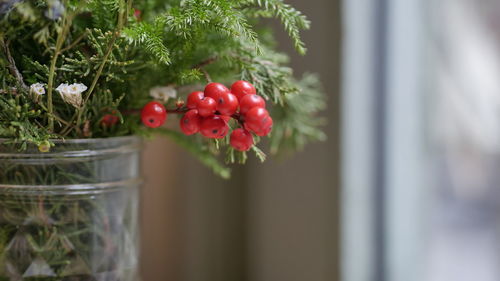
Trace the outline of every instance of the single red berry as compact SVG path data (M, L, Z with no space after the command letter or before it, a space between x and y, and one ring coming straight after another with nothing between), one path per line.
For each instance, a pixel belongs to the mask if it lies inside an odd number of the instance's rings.
M229 126L228 126L226 121L221 118L222 117L215 115L211 116L203 119L201 123L200 130L201 134L206 137L209 138L222 138L226 136L229 130Z
M141 20L141 16L142 12L140 10L136 9L134 9L134 17L139 21Z
M167 118L167 112L164 106L160 103L156 101L151 101L144 106L141 112L141 118L144 125L151 128L156 128L164 124Z
M206 97L210 97L217 101L219 98L219 97L221 94L229 92L229 89L225 86L223 84L217 83L210 83L205 87L204 92L204 93Z
M244 119L244 127L248 130L255 133L259 132L263 129L266 124L268 118L269 119L270 118L269 114L267 110L261 107L254 107L247 112Z
M197 106L198 102L204 98L205 97L204 93L200 91L195 91L197 92L193 92L188 95L187 103L187 107L191 109L195 109Z
M254 95L256 94L256 90L254 86L250 83L246 81L241 80L234 82L231 87L231 91L237 98L240 102L243 97L247 95Z
M198 110L194 109L187 111L180 121L180 126L183 133L187 135L191 135L196 133L200 130L200 126L202 118L198 115Z
M206 97L201 100L197 103L198 114L203 117L208 117L212 115L216 112L217 105L216 101L212 98L208 97Z
M237 111L239 103L238 102L237 97L232 94L228 92L226 93L222 93L217 101L217 110L220 114L229 116L233 114Z
M267 136L272 130L273 124L273 120L270 116L264 120L262 125L261 126L260 130L256 131L255 130L255 134L262 137L263 136Z
M105 127L111 127L118 123L118 122L120 119L117 115L111 114L107 114L103 116L101 120L101 124Z
M239 151L247 151L254 145L254 141L252 136L251 133L244 129L240 128L234 130L233 131L230 136L230 145L235 149Z
M257 95L245 95L240 101L240 112L241 114L245 114L251 109L255 107L260 107L265 108L266 104L264 99L261 97Z

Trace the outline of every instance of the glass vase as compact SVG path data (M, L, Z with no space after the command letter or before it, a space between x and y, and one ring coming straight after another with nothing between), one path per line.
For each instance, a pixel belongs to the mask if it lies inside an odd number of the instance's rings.
M18 145L9 144L9 140L0 140L0 281L35 280L43 281L54 280L64 280L129 281L138 280L138 190L140 183L139 173L140 139L135 137L119 137L106 139L57 140L49 152L43 153L35 146L30 146L20 149Z

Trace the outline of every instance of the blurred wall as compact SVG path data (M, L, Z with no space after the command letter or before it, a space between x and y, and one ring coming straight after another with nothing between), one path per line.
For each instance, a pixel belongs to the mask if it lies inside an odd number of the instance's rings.
M291 54L293 66L298 77L305 71L319 73L329 96L329 109L325 114L329 120L327 132L329 138L327 142L308 146L305 150L288 159L278 160L271 159L262 165L253 159L244 167L235 166L232 180L224 181L215 177L188 154L166 139L159 138L147 143L143 157L144 175L147 181L142 192L142 262L143 281L325 281L338 280L339 272L338 242L339 192L339 83L340 13L339 0L313 0L309 1L289 0L288 2L303 11L313 22L312 30L303 33L309 49L308 55L304 57L296 56L281 26L276 25L281 48Z

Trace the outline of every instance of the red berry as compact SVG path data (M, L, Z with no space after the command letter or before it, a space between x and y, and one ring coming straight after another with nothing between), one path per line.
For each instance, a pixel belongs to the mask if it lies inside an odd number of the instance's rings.
M111 127L115 125L120 119L117 115L111 114L107 114L103 116L101 120L101 124L105 127Z
M193 93L189 94L187 101L187 107L191 109L195 109L197 106L198 102L204 98L205 97L204 93L200 91L195 91L197 92L191 92Z
M261 107L255 107L251 109L250 109L245 116L244 123L245 128L250 131L256 133L262 131L266 125L266 122L270 122L267 120L270 118L269 114L267 110Z
M135 9L134 10L134 16L139 22L141 19L141 14L142 14L141 10Z
M228 126L226 121L221 118L222 117L215 115L211 116L203 119L201 123L200 130L201 134L206 137L209 138L222 138L226 136L229 130L229 126Z
M251 134L251 133L244 129L240 128L234 130L233 131L230 136L230 145L235 149L239 151L247 151L253 146L254 142L253 138Z
M256 94L256 90L254 86L250 83L246 81L241 80L234 82L231 88L231 92L236 96L239 101L246 95L254 95Z
M222 93L217 101L217 110L220 114L229 116L233 114L237 111L239 103L238 102L237 97L232 94L228 92L226 93Z
M217 105L216 101L212 98L208 97L206 97L201 100L197 103L198 114L203 117L208 117L214 114L216 110L217 106Z
M187 135L191 135L197 133L200 129L201 118L198 114L198 110L194 109L187 111L186 114L181 118L180 122L180 126L183 133Z
M204 92L204 93L206 97L210 97L217 101L219 98L219 97L221 94L229 92L229 89L222 84L218 83L210 83L205 87Z
M164 124L167 118L167 112L164 106L160 103L155 101L151 101L144 106L141 112L141 118L144 125L151 128L156 128Z
M251 109L255 107L260 107L265 108L266 104L264 99L261 97L257 95L245 95L240 101L240 112L241 114L245 114Z
M261 136L266 136L272 131L273 121L271 117L269 115L269 117L265 119L260 129L261 130L255 131L255 133L256 135Z

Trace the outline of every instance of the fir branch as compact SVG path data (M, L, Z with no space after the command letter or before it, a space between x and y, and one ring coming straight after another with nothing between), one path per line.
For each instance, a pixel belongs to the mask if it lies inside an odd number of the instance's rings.
M252 56L249 54L242 54L230 53L225 59L237 64L240 68L240 76L241 80L245 80L251 82L256 88L258 93L266 99L271 101L275 104L282 106L284 105L284 96L299 92L292 80L292 69L284 64L288 62L288 56L274 52L265 48L263 54L259 56Z
M195 0L185 0L179 7L171 8L163 18L166 27L176 35L188 40L193 40L193 38L203 32L214 31L219 34L224 35L229 38L240 37L244 38L248 43L252 45L257 54L261 52L261 45L256 32L252 29L245 16L236 6L233 1L221 0L205 0L201 1Z
M310 21L299 11L294 8L290 5L283 2L283 0L243 0L242 3L245 4L253 4L258 6L264 9L263 13L264 12L270 12L280 19L285 29L294 42L294 45L298 53L305 54L307 50L304 43L301 39L300 34L301 29L310 29ZM266 14L262 13L253 13L253 15L258 15L262 16Z
M153 25L145 22L137 23L129 27L124 29L123 33L128 40L133 43L139 44L145 47L147 51L162 63L168 66L171 62L170 55L170 51L165 45L163 41L163 36L164 22L159 18L154 21Z
M95 75L91 85L84 98L83 99L83 103L82 108L77 110L77 120L76 127L79 128L83 111L84 111L88 101L92 94L105 66L112 51L116 41L120 35L121 31L122 31L124 22L123 17L126 17L127 15L126 11L120 9L120 13L118 15L118 24L109 43L108 47L100 65ZM127 3L132 0L126 0ZM119 0L121 2L125 0Z
M303 78L299 81L292 80L299 90L297 93L284 96L284 107L277 107L273 108L272 113L274 124L270 144L272 154L282 154L293 151L301 150L308 143L316 141L323 141L327 138L321 127L325 125L326 120L322 117L317 115L326 108L326 102L319 83L318 77L311 74L305 74Z

